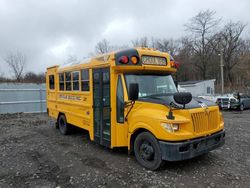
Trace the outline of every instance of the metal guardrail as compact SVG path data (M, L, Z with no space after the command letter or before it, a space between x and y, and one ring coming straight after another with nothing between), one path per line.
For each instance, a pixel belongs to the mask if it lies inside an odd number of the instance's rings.
M0 114L9 113L16 113L20 112L29 113L38 113L45 112L47 111L46 104L46 89L40 88L29 89L25 88L17 88L19 89L13 88L0 88ZM23 87L27 87L24 84Z

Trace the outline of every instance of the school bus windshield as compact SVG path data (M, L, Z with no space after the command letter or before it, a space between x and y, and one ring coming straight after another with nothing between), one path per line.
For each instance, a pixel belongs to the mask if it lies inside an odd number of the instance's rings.
M127 87L128 88L131 83L137 83L139 86L139 98L155 95L168 94L172 94L176 92L177 92L177 90L171 75L164 75L146 74L126 74L125 76Z

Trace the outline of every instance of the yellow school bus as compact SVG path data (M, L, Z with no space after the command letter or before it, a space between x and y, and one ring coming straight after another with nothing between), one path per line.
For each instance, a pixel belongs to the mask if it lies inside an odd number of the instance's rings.
M147 48L132 48L102 55L88 59L78 63L68 64L60 66L55 66L47 68L46 78L47 100L47 108L49 116L57 120L57 126L63 135L68 134L73 126L79 127L88 131L90 140L109 148L122 147L127 147L129 152L134 154L139 164L149 169L154 170L158 169L165 161L179 161L199 156L223 145L225 135L223 118L216 104L207 100L193 97L190 93L181 93L177 91L175 83L170 75L177 71L177 65L169 54Z

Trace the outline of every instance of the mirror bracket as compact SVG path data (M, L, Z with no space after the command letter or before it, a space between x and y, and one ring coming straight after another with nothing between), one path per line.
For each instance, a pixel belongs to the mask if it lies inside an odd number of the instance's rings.
M172 101L170 104L169 114L168 112L167 119L172 120L176 119L175 118L175 116L173 116L172 105Z
M125 104L125 108L126 107L131 106L127 113L125 117L125 121L127 122L129 113L130 113L135 103L135 101L130 101L132 102L127 102L127 106Z

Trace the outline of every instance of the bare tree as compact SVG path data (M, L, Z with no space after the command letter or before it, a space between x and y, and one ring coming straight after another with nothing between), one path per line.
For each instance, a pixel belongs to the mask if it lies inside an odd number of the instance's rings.
M197 14L196 16L191 19L189 23L185 24L186 30L190 32L192 35L191 34L191 39L190 41L192 45L191 46L197 58L195 63L196 69L197 67L201 74L201 78L206 79L207 77L207 68L209 61L215 50L218 43L218 39L217 41L218 36L215 32L215 28L219 25L220 19L216 19L214 18L215 14L215 12L210 10L205 10L207 11L202 11Z
M4 73L2 72L0 72L0 82L7 80L6 79L4 76Z
M72 55L72 53L70 56L69 54L65 63L71 63L78 62L78 59L76 55Z
M20 52L15 52L17 53L12 52L8 52L10 53L4 58L5 61L13 72L15 77L16 81L20 82L22 77L25 66L26 66L27 60L26 56Z
M43 73L39 73L37 74L33 72L27 72L24 76L23 80L24 82L33 83L45 83L45 74Z
M112 45L105 39L103 39L103 40L97 43L95 47L95 52L97 53L90 53L89 56L92 57L90 56L95 56L97 54L103 54L108 53L112 51L121 50L128 48L128 46L126 45Z
M4 77L4 72L0 71L0 77Z
M244 47L243 52L239 60L240 60L240 63L237 65L236 65L237 70L239 70L239 74L235 74L238 76L239 76L243 77L245 81L245 85L249 87L250 79L250 38L249 38L245 40L244 41ZM233 73L236 71L232 71ZM249 89L249 93L250 95L250 91Z
M135 47L149 47L150 45L149 46L149 41L147 37L140 37L142 38L138 38L136 39L131 41L134 48Z
M179 50L179 42L177 40L171 39L158 39L154 41L155 45L154 43L155 49L159 50L163 52L167 52L171 54L172 56L176 56Z
M194 71L195 67L194 66L194 53L192 45L192 43L190 43L190 41L188 37L183 37L178 41L178 45L175 45L179 47L177 47L176 52L172 53L176 61L177 60L180 64L180 66L176 74L176 79L179 81L183 81L199 79L196 73Z
M95 50L97 54L104 54L109 52L113 49L112 48L109 42L105 39L103 39L103 40L97 43L95 47Z
M229 22L229 23L225 25L221 32L221 43L220 48L222 48L223 52L223 57L225 69L225 76L227 81L231 84L233 81L232 74L232 70L235 66L236 64L240 62L239 59L240 57L246 50L247 45L245 45L243 40L240 37L245 27L245 25L240 22Z
M156 45L157 39L153 37L150 38L150 43L152 48L156 49Z

